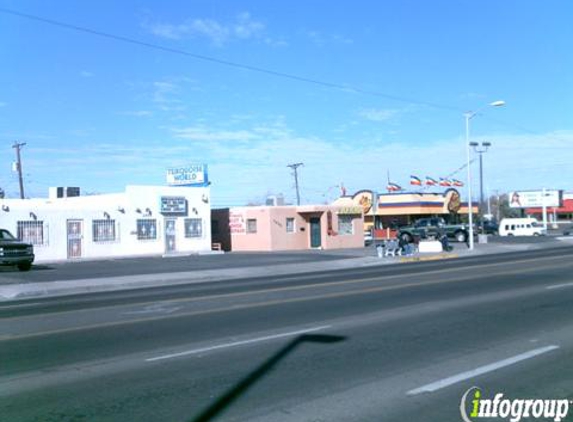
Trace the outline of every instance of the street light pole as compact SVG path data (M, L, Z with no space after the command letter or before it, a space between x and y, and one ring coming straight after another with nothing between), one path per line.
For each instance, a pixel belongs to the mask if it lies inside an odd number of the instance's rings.
M471 111L464 113L466 129L466 136L465 136L467 160L466 164L467 168L467 183L468 205L468 209L469 239L468 246L470 250L474 249L473 213L471 185L471 177L470 154L470 120L475 116L485 107L483 107L474 112ZM505 101L494 101L488 105L491 106L498 107L505 105Z
M489 150L487 149L491 146L491 142L482 142L481 144L477 142L470 142L470 146L472 146L475 152L479 154L480 162L479 161L480 167L480 201L478 211L480 218L480 224L483 234L484 230L484 223L483 219L484 209L484 202L483 179L483 154Z
M466 130L466 146L467 160L466 164L467 168L467 175L468 215L469 233L468 246L470 250L474 250L473 227L472 197L471 182L470 152L470 120L476 113L469 112L464 114L465 118Z

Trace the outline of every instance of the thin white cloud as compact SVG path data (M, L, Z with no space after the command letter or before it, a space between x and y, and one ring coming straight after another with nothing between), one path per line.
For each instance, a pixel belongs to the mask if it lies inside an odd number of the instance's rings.
M255 19L247 12L242 12L236 16L234 20L230 22L221 22L213 19L205 18L200 18L188 19L181 23L176 24L166 23L153 23L145 22L142 26L155 35L164 38L178 40L189 38L208 39L214 46L221 46L231 41L238 40L246 40L262 38L265 31L265 24ZM271 40L268 37L264 40Z
M179 97L181 90L180 84L170 81L157 81L153 83L152 102L162 111L180 111L184 110L181 99Z
M172 129L173 137L180 139L184 139L192 141L205 141L209 142L232 141L249 141L261 138L253 132L245 130L232 131L224 130L214 130L199 126L195 127L178 128Z
M238 38L247 39L259 36L265 29L265 25L259 21L254 20L248 12L243 12L238 15L236 23L233 25L232 29L234 33Z
M88 71L84 70L83 69L80 73L80 77L81 76L85 78L90 78L94 76L95 76L93 72Z
M322 47L329 45L350 45L354 42L351 38L338 34L332 34L324 33L320 31L312 30L302 31L303 35L307 37L315 46Z
M464 100L483 100L488 97L484 94L473 92L468 92L461 95L460 96L461 99Z
M364 109L358 112L358 114L361 117L367 120L378 122L382 122L390 120L400 113L400 110L390 109Z
M156 81L146 86L147 91L146 96L150 99L157 111L170 112L179 112L179 114L171 114L170 117L171 120L182 117L181 113L187 109L183 99L191 91L202 91L197 81L193 79L184 77L171 77ZM140 117L144 117L149 116L152 111L143 110L136 113Z
M0 102L0 107L6 107L8 104L5 102Z
M132 111L128 111L118 112L119 115L129 116L136 117L149 117L153 116L153 112L148 110L136 110Z
M241 205L268 192L284 193L288 200L293 200L293 181L286 164L299 161L305 164L298 174L304 201L322 203L330 188L343 182L350 192L366 188L384 191L388 170L393 181L410 190L409 175L444 177L458 170L452 177L465 182L465 141L459 138L412 144L384 139L360 139L350 133L345 136L346 142L333 142L328 139L296 133L281 118L274 122L259 122L248 120L236 123L231 130L228 126L207 124L167 128L169 136L156 142L102 143L64 149L53 147L38 148L30 146L26 152L27 168L40 180L62 179L62 169L84 188L97 191L119 191L127 184L163 184L165 167L192 162L203 162L209 164L213 187L213 199L218 204ZM516 189L536 189L544 187L571 190L573 152L570 147L573 137L573 132L557 132L537 135L523 135L501 134L480 135L480 140L492 142L492 146L484 156L484 183L490 192L498 189L501 193ZM473 166L475 193L479 192L478 166L476 161ZM94 176L102 170L103 162L109 178Z
M282 48L287 47L290 45L289 44L286 40L282 39L274 39L269 37L265 37L263 41L266 45L273 47Z

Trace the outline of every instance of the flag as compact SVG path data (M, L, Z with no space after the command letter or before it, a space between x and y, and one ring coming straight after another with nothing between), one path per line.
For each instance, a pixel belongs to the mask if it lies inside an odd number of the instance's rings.
M464 183L456 179L453 179L452 181L452 185L456 187L463 187L464 185Z
M440 182L439 185L444 187L448 187L452 185L451 181L446 178L440 178Z
M426 179L425 184L428 186L434 186L438 184L438 182L434 179L430 177L426 176Z
M410 178L410 183L411 185L415 185L420 186L422 183L421 179L413 175L411 175Z
M399 185L395 183L389 182L387 186L387 190L390 192L394 192L402 190L402 189Z

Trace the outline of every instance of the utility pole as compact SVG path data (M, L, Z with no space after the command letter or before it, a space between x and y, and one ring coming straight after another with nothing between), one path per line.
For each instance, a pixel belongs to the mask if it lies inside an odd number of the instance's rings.
M300 205L300 196L298 180L298 173L297 171L298 167L302 166L305 164L303 163L293 163L286 166L294 170L295 185L297 200L297 205Z
M469 146L472 146L475 152L479 154L480 180L480 200L479 205L478 212L480 219L480 225L482 233L484 232L484 220L483 216L484 212L484 202L483 179L483 154L487 152L489 147L492 145L490 142L481 142L481 144L477 142L470 142Z
M16 151L16 159L17 157L16 165L16 169L18 173L20 192L20 198L24 200L24 189L23 182L22 169L21 156L20 151L22 147L26 145L26 143L21 143L15 142L13 146L13 147Z

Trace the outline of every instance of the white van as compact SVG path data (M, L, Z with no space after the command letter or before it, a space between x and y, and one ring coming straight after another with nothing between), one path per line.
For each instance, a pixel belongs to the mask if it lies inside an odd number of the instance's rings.
M500 236L537 236L546 234L542 225L534 218L505 218L500 221L498 232Z

